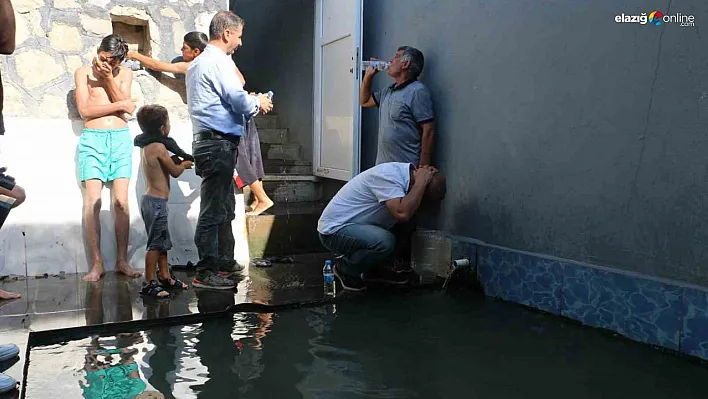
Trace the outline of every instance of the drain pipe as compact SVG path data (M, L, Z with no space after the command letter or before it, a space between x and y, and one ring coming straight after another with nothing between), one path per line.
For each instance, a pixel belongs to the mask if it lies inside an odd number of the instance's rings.
M446 279L442 287L442 291L447 291L447 288L453 276L457 275L459 270L464 269L470 268L470 261L468 257L457 259L452 261L451 266L451 270Z

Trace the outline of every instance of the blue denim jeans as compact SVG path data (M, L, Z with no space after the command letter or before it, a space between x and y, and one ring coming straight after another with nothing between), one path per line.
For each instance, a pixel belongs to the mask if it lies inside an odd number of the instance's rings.
M195 173L202 178L200 190L200 211L195 233L195 241L198 251L199 261L197 265L197 273L202 276L206 269L216 273L220 262L233 260L235 242L231 225L235 217L235 199L233 174L237 157L237 145L227 140L202 140L193 143L193 156L195 160Z
M328 235L319 234L320 240L325 247L332 252L343 256L339 266L341 272L349 276L357 277L373 268L384 264L393 260L394 251L396 246L396 239L393 233L385 229L372 225L363 225L350 225L340 229L336 233Z

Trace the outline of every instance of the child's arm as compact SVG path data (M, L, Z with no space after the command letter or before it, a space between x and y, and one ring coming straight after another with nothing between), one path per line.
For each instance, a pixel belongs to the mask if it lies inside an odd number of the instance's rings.
M146 56L135 51L129 51L127 57L127 58L137 60L146 67L152 70L160 72L164 72L176 74L186 74L188 68L190 64L189 62L166 63Z
M183 161L179 164L176 164L170 156L167 150L163 145L158 154L158 160L162 166L166 169L171 176L175 178L179 177L185 170L191 168L193 163L190 161Z

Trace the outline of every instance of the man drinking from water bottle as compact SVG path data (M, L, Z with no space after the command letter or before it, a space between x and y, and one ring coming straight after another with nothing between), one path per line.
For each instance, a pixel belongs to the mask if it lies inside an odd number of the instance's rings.
M378 150L376 164L391 162L407 162L421 167L432 165L432 155L435 131L433 105L430 93L426 86L418 80L424 66L424 56L420 50L409 46L400 46L386 69L387 74L393 79L393 83L376 92L371 92L371 86L378 69L371 66L367 68L360 89L359 102L362 107L379 107ZM395 232L398 239L397 257L399 261L397 270L410 270L410 242L412 234L416 227L416 221L412 220L396 227Z

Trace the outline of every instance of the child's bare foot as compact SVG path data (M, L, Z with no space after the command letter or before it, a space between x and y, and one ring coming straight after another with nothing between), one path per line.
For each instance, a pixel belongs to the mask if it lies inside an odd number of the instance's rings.
M142 273L132 268L127 261L118 261L116 264L115 272L119 274L122 274L132 278L137 278L142 276Z
M90 282L95 282L100 280L105 274L102 261L95 261L89 273L85 277L84 275L83 281Z
M273 201L268 200L270 201L266 202L258 203L254 210L246 213L249 216L255 216L259 215L263 212L270 208L274 205Z
M257 199L253 199L255 200L248 206L247 212L253 212L255 210L259 203Z
M0 289L0 299L6 300L9 299L16 299L21 297L22 296L18 293L11 292Z

